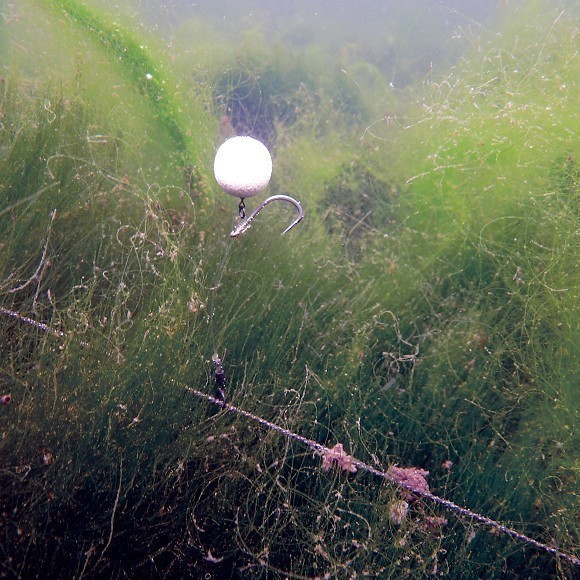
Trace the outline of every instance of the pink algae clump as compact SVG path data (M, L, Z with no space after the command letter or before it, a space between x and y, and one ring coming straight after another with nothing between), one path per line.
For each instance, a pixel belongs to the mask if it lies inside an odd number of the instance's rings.
M333 467L337 467L348 472L355 473L357 470L353 457L349 455L345 452L341 443L337 443L334 447L323 452L323 458L322 469L326 471Z
M387 475L391 478L393 482L400 484L405 487L404 497L408 501L418 499L411 491L416 491L420 495L430 493L429 487L425 477L429 475L429 471L418 468L411 467L409 468L402 468L392 464L387 471Z

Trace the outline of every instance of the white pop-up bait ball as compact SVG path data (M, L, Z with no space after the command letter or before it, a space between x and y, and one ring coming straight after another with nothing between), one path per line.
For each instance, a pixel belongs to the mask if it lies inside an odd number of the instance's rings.
M244 198L253 196L265 189L270 181L272 170L272 161L271 156L266 146L256 139L246 136L238 136L227 140L218 149L214 162L214 172L217 182L225 192L235 197Z

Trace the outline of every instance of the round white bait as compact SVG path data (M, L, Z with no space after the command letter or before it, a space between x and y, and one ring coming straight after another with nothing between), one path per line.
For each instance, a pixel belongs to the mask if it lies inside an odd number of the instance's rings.
M248 136L238 136L227 140L218 149L214 162L214 172L217 182L226 193L241 199L253 196L265 189L270 181L272 170L272 160L269 151L260 141Z

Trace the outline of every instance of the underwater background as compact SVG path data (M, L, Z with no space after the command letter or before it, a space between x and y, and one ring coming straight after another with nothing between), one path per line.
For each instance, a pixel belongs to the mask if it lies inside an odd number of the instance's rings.
M578 42L580 7L567 0L428 1L206 1L0 0L0 578L422 578L569 578L578 577L580 350ZM235 134L259 138L273 154L273 175L267 192L245 202L249 211L269 195L288 194L300 201L306 218L283 236L295 213L281 203L268 206L245 235L233 240L228 234L238 219L238 200L221 191L212 174L218 145ZM228 407L216 399L215 354L223 362Z

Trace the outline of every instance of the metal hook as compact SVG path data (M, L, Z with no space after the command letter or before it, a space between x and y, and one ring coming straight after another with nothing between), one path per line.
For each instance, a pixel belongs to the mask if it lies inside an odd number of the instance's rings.
M264 201L249 215L247 219L236 225L229 235L232 237L237 237L246 232L251 226L252 221L260 212L268 204L275 201L285 201L290 203L295 206L298 211L298 218L287 227L282 233L285 234L299 223L303 217L303 211L300 203L290 196L284 195L275 195L268 198Z

